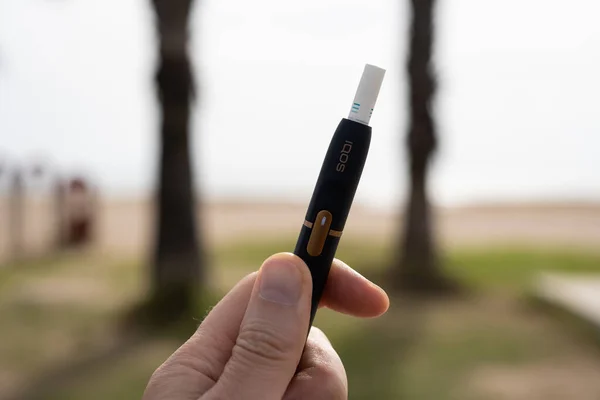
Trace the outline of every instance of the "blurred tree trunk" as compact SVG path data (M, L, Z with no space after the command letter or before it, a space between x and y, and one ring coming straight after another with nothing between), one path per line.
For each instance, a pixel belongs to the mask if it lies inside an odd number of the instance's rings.
M20 169L16 168L11 177L10 188L9 225L9 232L11 244L11 251L12 261L15 262L21 261L24 255L25 247L24 233L25 215L25 197L24 180L23 175Z
M54 207L56 236L55 237L55 250L63 250L66 246L66 185L62 178L55 178L53 183L54 197Z
M428 168L433 154L436 148L436 129L431 110L435 89L435 83L430 62L431 60L434 28L433 15L435 0L410 0L412 12L409 53L407 68L409 83L409 99L410 115L407 139L410 181L410 192L404 219L403 236L401 240L402 253L394 267L394 282L396 287L413 292L435 292L447 289L450 285L441 272L432 226L432 220L427 189Z
M192 71L187 51L188 37L188 22L192 0L152 0L156 18L159 37L159 62L156 79L162 114L160 141L160 154L157 201L156 235L152 271L152 308L149 313L162 320L173 320L192 311L195 294L203 276L202 254L196 226L196 208L191 167L189 123L190 115L190 104L194 95Z

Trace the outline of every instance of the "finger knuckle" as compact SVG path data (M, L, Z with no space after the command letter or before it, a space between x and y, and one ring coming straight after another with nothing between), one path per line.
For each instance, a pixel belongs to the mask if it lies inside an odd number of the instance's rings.
M328 365L322 365L318 367L319 385L322 396L323 399L334 400L346 400L348 396L347 380L336 370Z
M348 396L347 382L344 374L340 375L339 371L336 371L334 367L326 364L319 364L318 366L312 367L308 370L303 371L304 377L304 382L298 387L290 393L286 394L284 400L302 400L306 399L317 400L347 400Z
M293 341L280 331L272 327L267 324L256 321L244 325L239 334L233 351L233 355L242 361L247 361L253 364L260 363L272 363L280 362L287 359L294 348Z

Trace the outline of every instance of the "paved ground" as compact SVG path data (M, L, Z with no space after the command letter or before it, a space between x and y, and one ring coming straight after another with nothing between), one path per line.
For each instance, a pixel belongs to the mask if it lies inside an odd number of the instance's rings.
M593 324L600 330L600 276L596 275L571 277L566 275L554 274L546 274L541 276L537 284L537 292L541 298L580 317Z

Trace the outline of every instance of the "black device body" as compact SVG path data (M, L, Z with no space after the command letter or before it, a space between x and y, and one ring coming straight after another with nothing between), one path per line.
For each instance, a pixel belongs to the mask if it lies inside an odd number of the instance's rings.
M312 276L313 287L311 308L310 325L312 325L328 276L354 197L368 153L371 137L371 127L348 119L343 118L339 124L329 145L305 218L294 252L298 256L306 263Z

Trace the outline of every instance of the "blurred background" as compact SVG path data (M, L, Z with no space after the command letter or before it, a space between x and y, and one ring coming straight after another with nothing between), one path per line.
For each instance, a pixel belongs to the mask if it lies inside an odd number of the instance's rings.
M197 326L208 309L241 278L274 252L292 251L326 148L339 120L347 115L365 62L388 69L372 120L373 136L371 150L337 256L385 288L393 299L389 312L379 319L363 321L321 310L316 321L336 346L348 372L351 399L600 399L600 120L597 113L600 102L600 45L599 4L592 0L461 0L307 0L302 2L222 0L0 0L0 399L139 399L151 373Z

